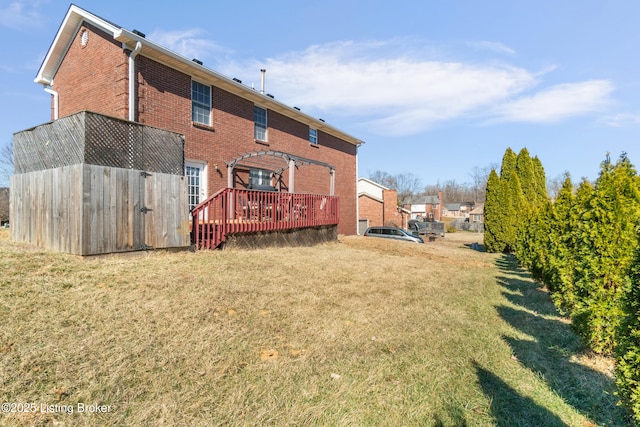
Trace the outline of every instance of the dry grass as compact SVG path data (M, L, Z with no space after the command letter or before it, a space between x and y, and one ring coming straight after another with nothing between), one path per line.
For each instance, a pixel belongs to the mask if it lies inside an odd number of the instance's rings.
M0 394L3 402L72 405L75 414L37 412L0 415L0 425L465 425L624 425L622 414L613 404L610 372L598 368L604 363L582 355L574 335L552 309L547 296L506 258L475 251L464 245L482 239L477 233L457 233L424 245L355 237L340 238L340 242L310 248L117 255L83 259L9 241L5 230L0 235ZM79 403L111 406L107 414L76 413Z

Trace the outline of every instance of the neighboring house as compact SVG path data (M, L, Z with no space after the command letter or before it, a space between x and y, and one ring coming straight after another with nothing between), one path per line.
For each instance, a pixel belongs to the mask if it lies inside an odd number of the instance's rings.
M476 205L469 215L470 221L474 223L484 223L484 203L478 203L480 204Z
M405 207L410 211L411 219L414 219L430 221L440 221L442 217L443 206L442 203L442 192L439 192L438 195L424 196L413 198Z
M397 192L366 178L359 178L357 187L358 191L359 227L359 234L363 234L367 227L375 226L390 225L403 228L407 228L407 222L410 212L398 206Z
M445 204L443 210L443 216L451 218L468 218L470 213L474 207L474 203L470 202L466 202L464 203L457 203Z
M35 79L51 95L52 119L63 118L85 110L178 133L184 135L184 166L189 210L224 188L267 189L290 193L334 195L339 197L339 213L338 234L357 234L357 212L356 173L357 151L362 141L315 118L278 101L263 89L256 90L238 80L223 76L196 59L186 58L146 38L142 32L123 28L76 6L71 5L48 51Z

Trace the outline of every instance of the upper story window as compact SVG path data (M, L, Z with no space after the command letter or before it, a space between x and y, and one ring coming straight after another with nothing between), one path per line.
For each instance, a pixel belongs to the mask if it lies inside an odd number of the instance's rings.
M254 139L262 141L267 141L267 110L254 105Z
M311 144L318 144L318 136L317 129L309 128L309 140Z
M207 125L211 125L211 87L203 84L196 81L192 81L192 121Z

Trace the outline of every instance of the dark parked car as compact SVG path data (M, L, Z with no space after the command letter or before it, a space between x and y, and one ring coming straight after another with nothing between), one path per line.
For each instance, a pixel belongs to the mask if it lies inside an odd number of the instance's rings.
M419 236L415 236L408 232L402 229L394 227L382 226L378 226L374 227L370 227L365 231L364 236L373 237L378 237L411 242L420 243L424 243L424 240Z
M426 235L430 237L445 236L445 223L437 221L430 221L408 220L408 228L412 231L417 231L421 235Z

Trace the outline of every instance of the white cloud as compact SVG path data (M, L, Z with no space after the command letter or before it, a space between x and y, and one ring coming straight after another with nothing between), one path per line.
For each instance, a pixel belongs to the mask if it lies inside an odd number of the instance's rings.
M498 42L484 41L477 41L473 42L469 42L468 44L473 47L479 49L487 50L498 53L503 54L511 55L515 55L515 50L503 44Z
M267 69L267 91L288 104L302 107L304 111L327 112L361 117L363 122L386 134L409 134L423 130L440 121L451 119L478 109L489 107L534 86L537 81L536 75L524 69L507 65L488 65L439 60L414 56L409 53L395 54L394 43L374 42L365 43L341 42L318 46L313 46L305 50L245 66L235 65L226 67L226 73L238 75L248 68L256 70L263 67Z
M204 30L194 28L194 29L167 31L157 30L150 34L148 38L161 45L179 54L189 58L196 58L202 60L208 57L214 53L226 50L216 43L202 36L206 33Z
M611 103L610 96L614 89L613 83L605 80L593 80L584 82L560 84L541 91L531 96L519 98L514 101L505 103L495 109L496 118L500 121L547 123L557 122L575 116L593 112L601 111Z
M19 1L2 2L0 6L0 26L2 26L14 29L21 29L26 27L30 28L40 26L42 22L42 16L39 10L40 1Z
M267 68L266 91L289 105L294 105L313 115L349 115L371 130L388 135L405 135L417 133L445 121L462 118L472 119L478 122L517 121L547 123L601 110L608 105L613 85L606 80L595 80L540 88L543 76L555 71L554 65L536 72L488 58L487 62L452 60L429 46L425 49L412 49L404 39L385 42L339 42L313 46L301 51L270 58L262 62L230 63L220 64L219 70L225 74L240 78L249 84L259 81L259 68ZM495 43L494 49L503 46ZM524 93L534 93L524 98Z
M603 122L606 124L613 127L623 127L629 125L636 125L640 124L640 113L622 113L603 118Z

